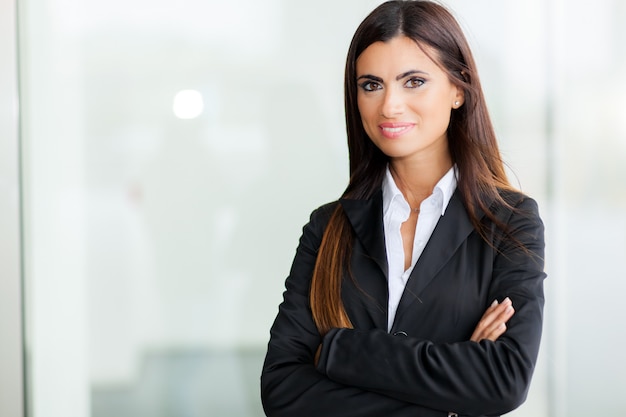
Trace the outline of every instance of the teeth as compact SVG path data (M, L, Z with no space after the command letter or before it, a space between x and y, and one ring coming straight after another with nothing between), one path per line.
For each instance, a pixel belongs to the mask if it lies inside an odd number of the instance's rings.
M394 128L383 128L384 131L392 133L396 133L406 129L405 127L396 127Z

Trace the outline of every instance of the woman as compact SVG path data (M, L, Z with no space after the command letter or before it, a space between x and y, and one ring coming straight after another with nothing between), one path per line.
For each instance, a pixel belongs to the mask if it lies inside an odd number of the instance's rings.
M429 1L389 1L372 12L357 29L348 52L345 79L345 99L351 179L341 199L315 210L304 228L271 336L261 379L263 405L267 416L491 416L506 413L524 402L537 357L542 327L543 293L543 228L535 202L512 188L506 177L471 52L458 24L446 9Z

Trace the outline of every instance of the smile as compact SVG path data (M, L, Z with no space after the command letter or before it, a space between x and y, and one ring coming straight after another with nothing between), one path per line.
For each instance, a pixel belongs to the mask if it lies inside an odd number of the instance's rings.
M413 128L416 125L412 123L384 123L380 125L379 124L379 128L384 137L392 139L398 137L402 135Z

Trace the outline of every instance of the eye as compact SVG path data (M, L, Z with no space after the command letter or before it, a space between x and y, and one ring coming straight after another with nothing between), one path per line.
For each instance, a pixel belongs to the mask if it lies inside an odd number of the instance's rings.
M411 78L405 83L405 87L410 88L416 88L420 87L426 82L425 80L421 78L420 78L415 77Z
M378 82L372 81L366 81L362 83L361 82L360 87L364 90L370 92L372 91L376 91L382 89L382 87Z

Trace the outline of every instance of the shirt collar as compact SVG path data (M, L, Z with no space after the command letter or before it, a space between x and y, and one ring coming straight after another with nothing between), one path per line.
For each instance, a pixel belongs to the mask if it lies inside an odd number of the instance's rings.
M442 197L442 210L441 215L443 216L451 198L456 189L458 172L458 168L454 164L437 183L433 189L433 193L440 192ZM383 198L383 214L387 213L394 200L398 198L406 205L406 200L397 186L392 176L388 165L387 165L385 177L382 184Z
M439 188L441 190L443 197L442 213L440 214L443 216L448 205L456 189L458 173L458 169L456 165L453 165L449 170L439 181L436 185L435 189Z
M383 215L385 216L389 211L393 203L397 198L401 205L402 204L407 206L407 210L409 210L408 204L406 202L401 192L398 188L392 176L388 165L387 165L385 177L382 184L383 204Z

